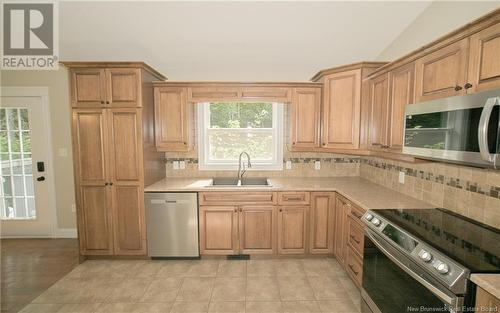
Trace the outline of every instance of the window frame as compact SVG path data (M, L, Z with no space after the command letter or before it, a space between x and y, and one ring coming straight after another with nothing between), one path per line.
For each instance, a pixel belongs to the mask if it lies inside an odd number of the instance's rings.
M197 103L197 131L198 163L198 169L201 170L233 171L238 170L238 161L214 161L208 159L209 145L208 137L211 131L222 131L225 129L215 130L209 130L208 127L210 124L210 113L209 109L210 103L219 102L240 102L253 103L250 101L221 101L203 102ZM273 147L275 147L274 156L271 161L262 161L251 159L252 167L248 171L257 170L283 170L283 122L284 118L283 113L284 111L283 106L285 104L271 101L266 101L273 104L273 118L272 116L273 126L272 130L273 136ZM251 132L255 133L262 132L269 132L269 129L260 129L256 128L250 129L242 128L240 129L231 129L232 131Z

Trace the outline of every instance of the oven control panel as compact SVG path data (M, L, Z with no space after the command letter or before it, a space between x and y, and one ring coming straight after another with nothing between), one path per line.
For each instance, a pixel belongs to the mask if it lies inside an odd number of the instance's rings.
M417 264L418 264L434 277L447 285L451 287L455 286L459 289L465 288L465 281L464 277L468 276L468 270L450 258L444 255L436 249L422 240L415 237L407 231L374 212L369 210L363 215L362 220L370 229L382 237L386 241L405 254Z

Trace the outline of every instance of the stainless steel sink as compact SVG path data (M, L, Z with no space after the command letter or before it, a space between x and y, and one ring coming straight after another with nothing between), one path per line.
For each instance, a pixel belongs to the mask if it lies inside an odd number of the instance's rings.
M206 187L270 187L273 185L269 184L268 178L264 177L247 177L240 179L233 177L214 177L211 184Z

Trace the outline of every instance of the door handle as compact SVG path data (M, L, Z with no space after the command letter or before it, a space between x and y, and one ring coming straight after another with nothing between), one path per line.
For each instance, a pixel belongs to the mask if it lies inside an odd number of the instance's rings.
M480 154L481 158L486 161L492 163L494 162L494 155L489 152L488 141L488 134L489 120L492 113L493 108L500 100L499 96L493 98L489 98L484 106L483 110L481 114L478 129L478 138Z
M43 176L41 176L37 178L37 182L38 181L40 182L45 181L45 177Z

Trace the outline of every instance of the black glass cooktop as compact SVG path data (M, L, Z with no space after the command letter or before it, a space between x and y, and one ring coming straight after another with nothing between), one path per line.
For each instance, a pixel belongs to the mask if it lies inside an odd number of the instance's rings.
M390 221L439 250L459 263L469 268L471 272L480 273L493 273L500 272L500 230L499 230L444 209L385 209L375 211Z

